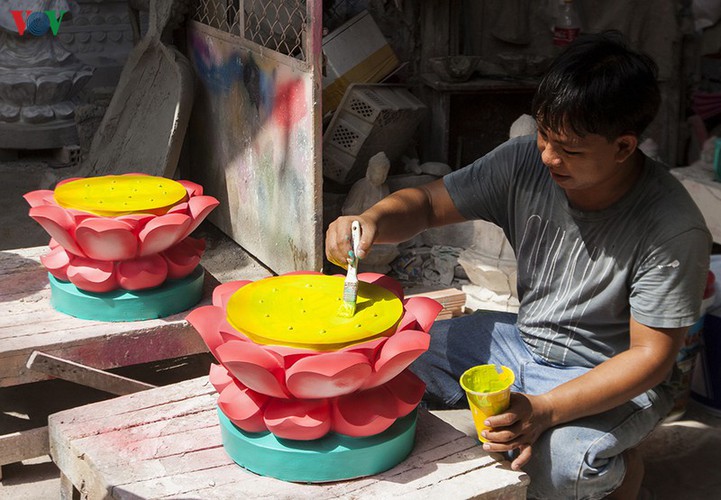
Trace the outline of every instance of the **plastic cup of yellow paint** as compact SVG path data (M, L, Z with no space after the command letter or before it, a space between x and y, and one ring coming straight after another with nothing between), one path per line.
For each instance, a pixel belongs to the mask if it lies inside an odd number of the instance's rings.
M515 379L513 371L507 367L493 364L475 366L464 372L460 379L460 384L466 393L479 440L483 443L487 441L482 435L483 431L488 428L484 423L487 417L499 414L508 408L510 401L510 389Z

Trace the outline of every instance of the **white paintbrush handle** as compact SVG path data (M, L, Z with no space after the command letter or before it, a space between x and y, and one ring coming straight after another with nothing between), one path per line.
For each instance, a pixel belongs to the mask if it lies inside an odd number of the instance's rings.
M351 228L351 241L352 247L354 254L354 259L357 259L358 248L360 244L361 234L361 227L359 221L353 221Z

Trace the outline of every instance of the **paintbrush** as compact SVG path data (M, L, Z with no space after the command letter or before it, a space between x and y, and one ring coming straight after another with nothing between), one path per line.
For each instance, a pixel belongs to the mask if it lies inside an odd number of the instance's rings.
M347 274L344 283L342 299L343 301L337 315L343 317L351 318L355 314L358 286L358 279L357 275L358 259L357 253L360 242L361 232L360 223L353 220L351 228L351 236L352 256L347 259L348 265Z

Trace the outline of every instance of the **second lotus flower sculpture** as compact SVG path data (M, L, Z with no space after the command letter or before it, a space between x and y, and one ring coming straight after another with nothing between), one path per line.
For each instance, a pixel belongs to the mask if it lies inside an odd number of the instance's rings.
M205 249L204 241L189 236L219 203L214 197L204 195L202 186L189 181L178 181L141 174L127 174L97 177L68 179L60 182L54 190L38 190L27 193L24 197L31 207L28 214L50 234L50 252L41 258L42 263L56 279L69 282L85 292L104 293L118 289L129 290L143 290L159 286L167 280L184 278L195 270Z

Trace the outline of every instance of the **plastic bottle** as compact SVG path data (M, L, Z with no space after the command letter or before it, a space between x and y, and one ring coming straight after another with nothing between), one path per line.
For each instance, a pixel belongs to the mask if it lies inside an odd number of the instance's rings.
M558 10L553 31L553 44L557 47L564 47L576 39L579 35L581 31L581 25L580 20L572 0L564 0L558 6Z

